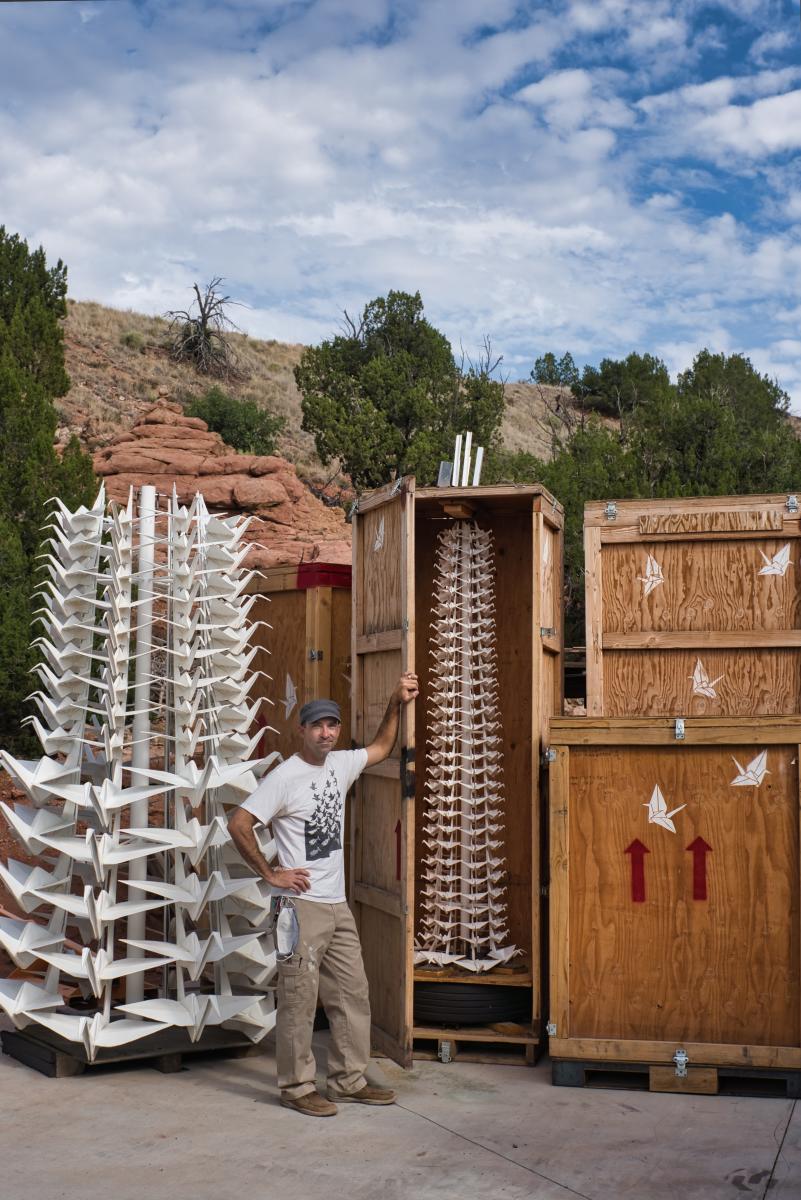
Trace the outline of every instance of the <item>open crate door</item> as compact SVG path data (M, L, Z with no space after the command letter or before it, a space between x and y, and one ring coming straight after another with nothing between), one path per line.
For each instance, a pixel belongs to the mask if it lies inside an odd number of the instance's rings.
M414 705L407 705L402 714L399 740L390 759L365 771L357 784L352 812L352 904L360 932L372 1010L372 1039L374 1048L404 1066L411 1066L413 982L410 968L413 913L414 831ZM414 670L414 480L406 477L361 499L353 519L353 590L352 727L356 744L367 744L376 733L392 691L402 671Z

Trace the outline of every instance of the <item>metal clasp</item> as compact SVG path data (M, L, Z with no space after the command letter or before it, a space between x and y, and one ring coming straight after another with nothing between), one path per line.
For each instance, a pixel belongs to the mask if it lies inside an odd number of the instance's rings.
M785 506L786 510L790 513L795 514L799 512L799 504L798 495L792 494L787 496L787 500Z
M675 1065L675 1073L678 1078L687 1078L687 1066L689 1059L687 1053L683 1048L678 1048L673 1057L673 1061Z
M444 1065L452 1061L451 1046L451 1041L440 1041L438 1044L438 1058Z
M685 740L685 720L682 718L676 718L674 732L675 740Z
M557 1025L553 1022L549 1022L546 1026L546 1032L547 1036L552 1037L557 1037Z
M616 502L607 502L604 510L604 514L607 520L612 521L616 520L618 513Z

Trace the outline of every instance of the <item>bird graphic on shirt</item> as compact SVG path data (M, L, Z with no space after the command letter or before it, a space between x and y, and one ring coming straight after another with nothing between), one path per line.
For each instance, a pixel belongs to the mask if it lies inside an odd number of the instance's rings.
M310 785L315 801L315 808L311 816L305 823L305 845L307 862L327 857L334 851L342 849L341 833L343 805L335 771L331 768L328 772L322 793L315 784Z

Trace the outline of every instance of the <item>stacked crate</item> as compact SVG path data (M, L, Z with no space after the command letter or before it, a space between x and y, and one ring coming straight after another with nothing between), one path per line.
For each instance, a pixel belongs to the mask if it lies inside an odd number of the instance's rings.
M585 509L587 628L587 718L552 722L550 755L551 887L551 1048L555 1082L579 1083L600 1066L644 1071L652 1088L716 1091L733 1071L785 1071L790 1095L797 1091L801 1064L801 956L799 816L801 713L801 530L796 496L748 497L594 503Z

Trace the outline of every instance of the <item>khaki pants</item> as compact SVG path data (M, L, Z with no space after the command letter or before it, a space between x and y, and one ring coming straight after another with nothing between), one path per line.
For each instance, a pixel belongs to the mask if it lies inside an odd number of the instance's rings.
M370 1013L368 988L355 921L347 903L330 904L294 899L299 928L299 942L291 958L278 964L276 1044L279 1089L290 1097L297 1098L316 1090L316 1065L312 1050L312 1036L318 993L329 1021L331 1036L328 1058L328 1085L339 1092L354 1093L366 1084L364 1073L370 1054Z

